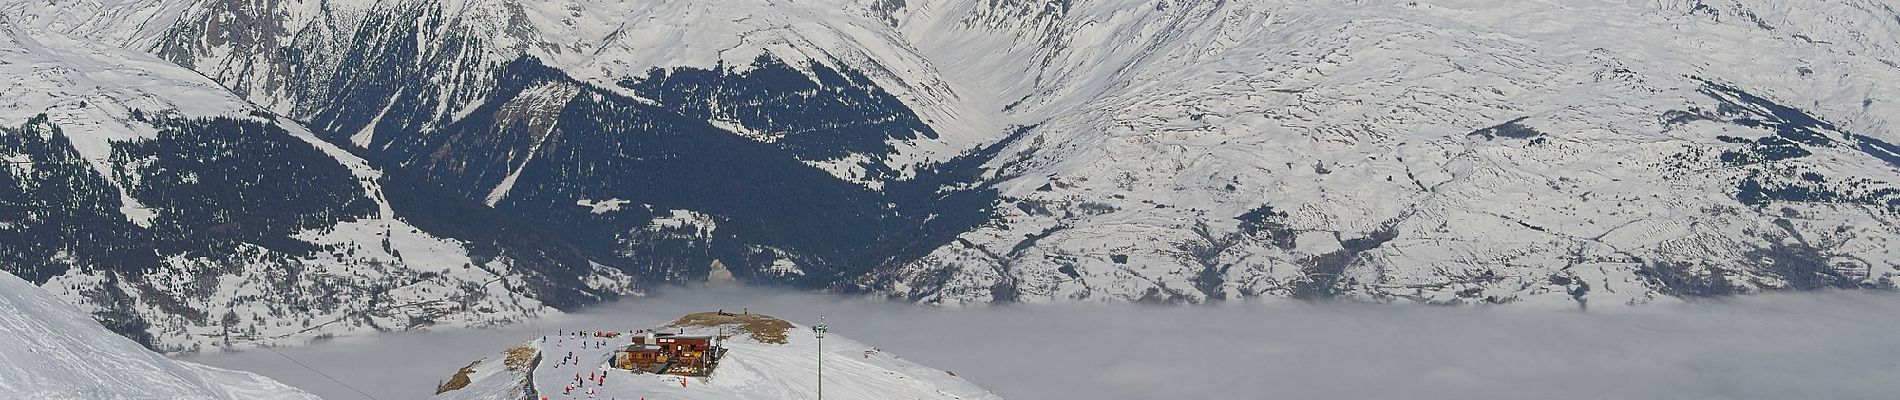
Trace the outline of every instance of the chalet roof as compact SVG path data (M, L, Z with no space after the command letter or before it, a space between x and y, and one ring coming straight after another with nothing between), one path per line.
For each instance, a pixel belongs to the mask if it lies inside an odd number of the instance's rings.
M656 336L656 338L681 339L697 339L710 340L714 337L710 335L676 335L674 336Z

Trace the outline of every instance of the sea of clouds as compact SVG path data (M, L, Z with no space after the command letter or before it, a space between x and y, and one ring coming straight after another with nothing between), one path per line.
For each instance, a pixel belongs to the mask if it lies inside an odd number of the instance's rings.
M1012 400L1148 399L1900 399L1900 294L1843 292L1762 295L1683 303L1574 310L1274 301L1192 306L1120 305L1016 305L962 308L937 308L865 299L746 288L677 289L503 328L437 330L340 339L291 348L202 354L183 358L220 367L258 372L334 400L368 399L350 386L382 400L427 398L439 382L467 363L555 329L623 329L661 324L687 312L746 309L809 324L824 315L835 332L920 363L953 372ZM288 359L294 359L350 385L345 387Z

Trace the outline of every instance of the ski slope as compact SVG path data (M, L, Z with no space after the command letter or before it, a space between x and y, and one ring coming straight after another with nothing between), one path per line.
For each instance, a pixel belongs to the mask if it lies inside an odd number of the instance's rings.
M52 296L41 289L11 274L0 272L0 344L0 385L0 391L9 398L30 399L75 399L284 400L313 400L317 397L258 375L168 359L106 329L78 309Z
M762 400L816 398L817 340L806 325L788 324L783 345L762 341L749 334L733 334L724 344L730 350L709 378L637 373L607 367L616 348L629 343L630 335L612 339L594 338L589 330L566 330L522 345L471 364L468 386L436 395L437 400L494 400L527 398L568 399L757 399ZM825 398L843 400L922 399L1001 399L995 395L949 372L926 367L845 337L830 333L824 340L825 370ZM660 330L705 335L740 332L737 323L683 327L671 323ZM510 369L509 353L516 353L516 365L533 365L529 368ZM632 332L628 327L600 326L592 329ZM594 374L606 374L605 381L585 379ZM525 354L534 354L534 362L524 364ZM571 353L578 361L565 361Z

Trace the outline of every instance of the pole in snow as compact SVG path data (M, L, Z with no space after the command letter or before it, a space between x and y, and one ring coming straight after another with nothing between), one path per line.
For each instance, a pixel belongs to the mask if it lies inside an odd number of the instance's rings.
M817 339L818 355L818 370L817 393L818 400L823 400L823 359L822 340L828 331L828 325L824 323L824 317L821 316L821 322L811 328Z

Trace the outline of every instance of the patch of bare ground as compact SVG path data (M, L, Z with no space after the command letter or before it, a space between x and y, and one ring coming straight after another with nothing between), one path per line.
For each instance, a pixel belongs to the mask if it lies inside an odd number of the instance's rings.
M471 383L470 376L474 372L474 367L482 361L478 360L462 368L448 380L438 386L436 394L440 394L461 389L466 387Z
M696 327L701 328L730 327L750 335L753 340L762 343L787 344L787 333L793 326L789 322L769 316L758 314L738 314L714 312L701 312L684 315L666 326L673 327Z
M516 372L522 372L527 371L533 368L533 364L538 355L538 350L533 346L529 344L522 344L510 348L505 351L504 365L511 371Z

